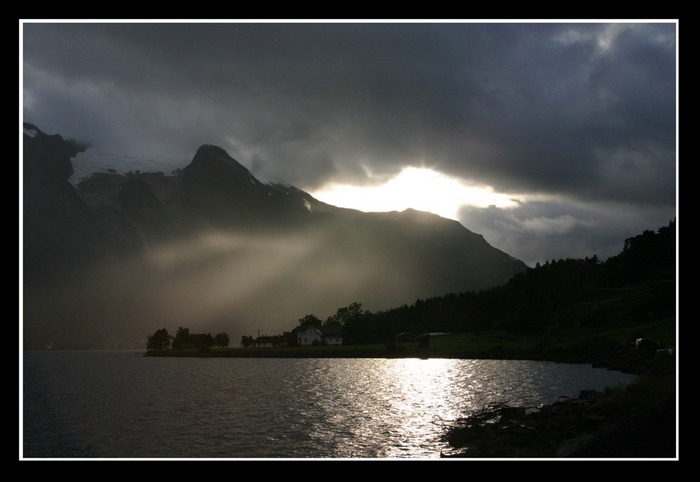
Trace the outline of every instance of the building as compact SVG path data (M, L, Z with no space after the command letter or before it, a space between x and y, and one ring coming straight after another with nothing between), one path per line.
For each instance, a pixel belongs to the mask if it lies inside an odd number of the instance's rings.
M310 326L302 328L298 331L298 341L299 345L343 345L343 326L338 324L327 324L329 325L317 326Z

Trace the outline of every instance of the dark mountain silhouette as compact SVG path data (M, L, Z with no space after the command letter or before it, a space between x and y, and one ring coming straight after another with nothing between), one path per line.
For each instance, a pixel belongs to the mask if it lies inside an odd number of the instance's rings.
M346 337L357 343L373 341L392 342L396 334L405 331L416 333L434 332L473 333L496 330L506 333L528 334L554 338L563 333L584 333L591 330L612 329L654 322L675 317L676 283L676 223L674 219L666 226L626 239L622 251L604 262L594 256L590 258L552 260L517 274L506 283L489 289L446 294L417 300L412 303L373 313L369 312L353 320L346 328Z
M141 338L163 324L191 326L195 329L230 332L237 339L233 323L244 333L260 327L274 333L294 322L300 312L324 312L358 299L374 309L392 306L414 299L448 292L483 289L506 283L512 276L527 269L525 264L492 246L457 222L419 211L367 213L331 206L292 186L261 182L218 146L201 145L190 164L168 176L162 173L97 173L74 188L68 181L72 168L70 160L78 151L77 143L42 133L36 126L25 124L24 149L24 225L25 307L31 307L25 315L25 336L31 332L35 338L72 339L69 327L81 333L81 338L99 343L122 338L124 332ZM64 278L68 273L79 273L70 284Z
M23 236L24 252L23 261L25 282L31 284L59 277L70 276L78 267L108 259L109 251L117 248L111 244L114 240L100 223L97 216L84 202L77 191L68 181L73 172L71 158L86 148L71 140L65 140L59 135L46 135L32 124L24 123L23 177L23 217L24 227Z

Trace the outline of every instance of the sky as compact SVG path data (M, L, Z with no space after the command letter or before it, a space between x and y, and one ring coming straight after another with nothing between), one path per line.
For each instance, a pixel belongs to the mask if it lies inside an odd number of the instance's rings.
M667 224L677 216L677 24L674 20L590 22L571 20L534 22L302 21L275 22L132 22L21 22L21 118L46 132L88 143L91 148L74 158L75 182L98 169L169 171L187 166L200 144L218 144L262 181L291 184L330 204L372 211L401 210L412 207L455 219L496 247L531 265L553 259L597 256L603 260L622 251L624 239Z

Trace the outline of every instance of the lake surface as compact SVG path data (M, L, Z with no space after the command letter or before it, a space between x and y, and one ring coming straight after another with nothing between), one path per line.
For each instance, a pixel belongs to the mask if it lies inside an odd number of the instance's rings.
M631 375L580 365L527 361L433 359L289 359L267 358L179 358L145 357L130 351L36 351L23 354L23 430L21 444L24 458L151 458L306 459L311 458L430 459L450 450L443 438L448 425L491 402L507 401L514 405L534 406L555 401L558 396L576 397L580 390L625 385L634 379Z

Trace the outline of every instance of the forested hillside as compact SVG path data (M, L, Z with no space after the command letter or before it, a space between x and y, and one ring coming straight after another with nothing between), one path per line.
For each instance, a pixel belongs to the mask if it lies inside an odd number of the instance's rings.
M558 333L568 330L614 328L656 320L673 315L675 309L676 277L676 222L674 220L655 231L648 230L639 235L625 240L620 253L602 263L596 256L590 258L552 260L516 275L505 285L485 290L446 294L442 296L416 300L413 304L375 313L359 312L345 323L348 343L389 342L400 332L420 333L433 332L461 333L494 330L524 334Z

